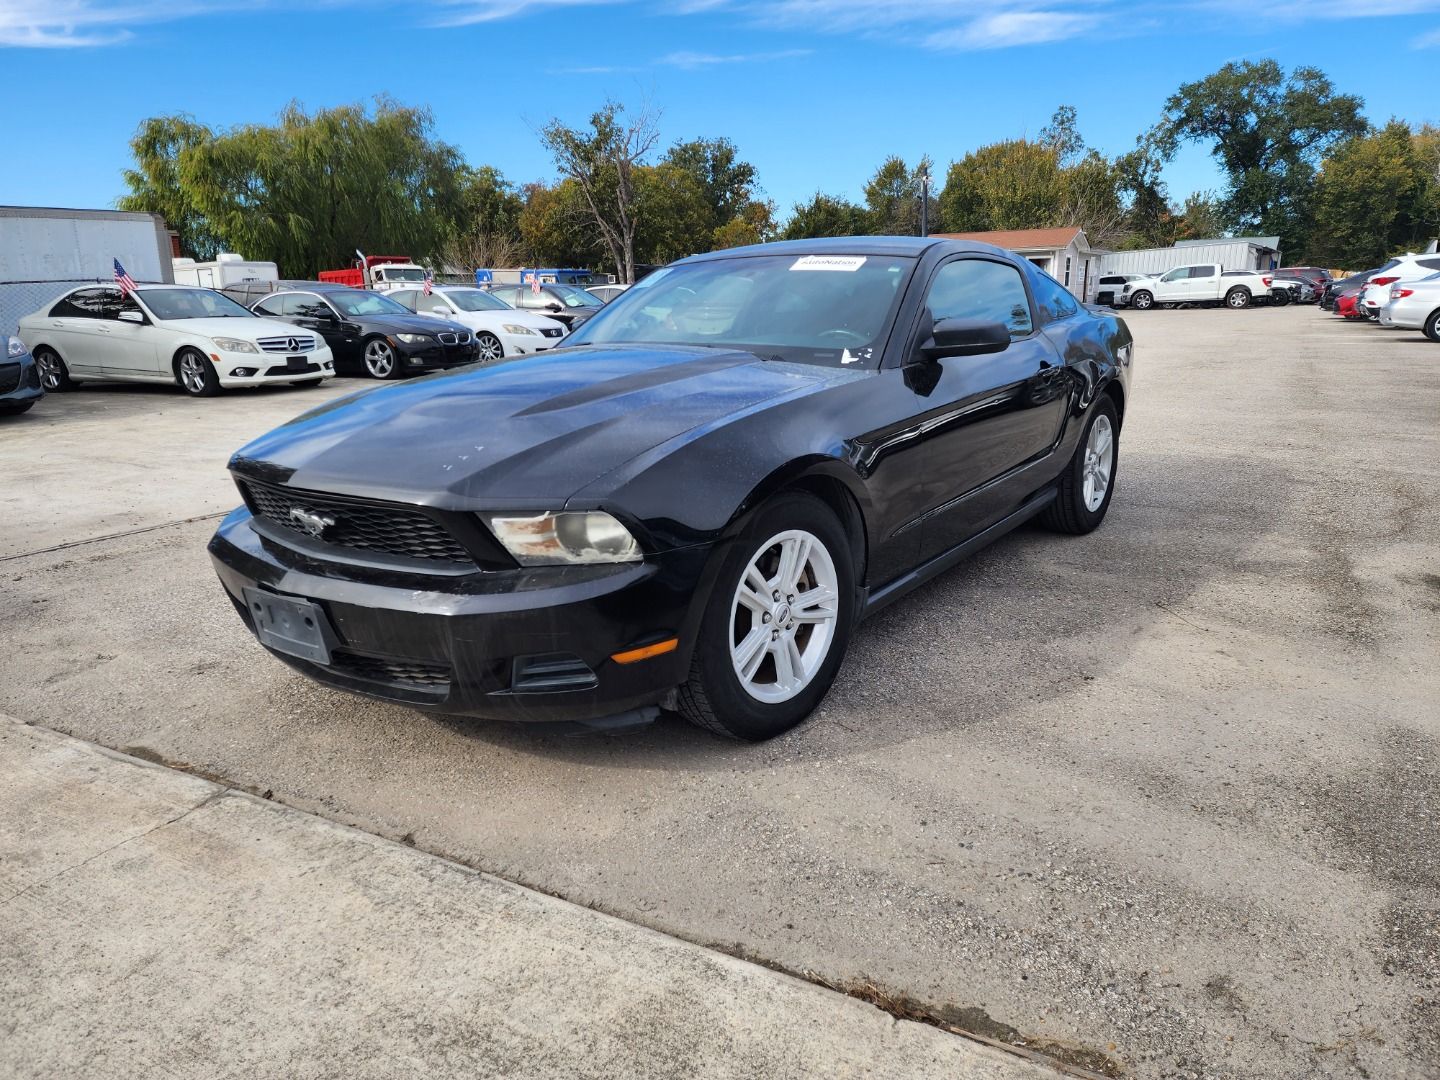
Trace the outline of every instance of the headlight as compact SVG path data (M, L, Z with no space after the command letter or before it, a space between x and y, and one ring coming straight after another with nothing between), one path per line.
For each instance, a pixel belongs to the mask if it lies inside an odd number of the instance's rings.
M624 526L610 514L601 511L545 513L529 516L502 514L481 514L482 518L502 545L523 565L584 564L641 561L642 553L634 538Z
M253 342L225 337L216 337L211 339L216 347L222 351L238 353L258 354L259 350Z
M23 342L17 337L6 336L6 352L8 357L16 357L24 354L27 350Z
M403 333L394 335L398 340L407 344L423 344L435 340L431 335Z
M537 332L529 327L516 324L504 324L502 328L505 332L516 335L535 335Z

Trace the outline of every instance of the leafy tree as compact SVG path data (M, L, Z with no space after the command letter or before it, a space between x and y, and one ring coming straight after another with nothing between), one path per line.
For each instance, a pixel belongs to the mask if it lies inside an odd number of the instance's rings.
M1181 206L1172 208L1174 224L1174 240L1206 239L1221 237L1229 230L1223 204L1211 191L1193 193L1186 198Z
M637 259L651 263L663 263L692 254L710 250L716 221L710 197L702 180L694 171L666 161L654 166L642 166L636 170Z
M162 214L169 228L177 231L183 256L203 261L212 260L220 249L220 242L197 205L192 192L181 180L181 158L186 152L211 141L215 137L210 129L184 114L154 117L142 122L129 143L137 165L121 174L131 192L117 200L118 209Z
M1127 220L1129 235L1120 242L1123 248L1164 247L1174 243L1176 225L1166 186L1161 177L1166 160L1166 148L1160 146L1153 132L1140 136L1135 149L1115 160L1118 186L1122 197L1128 201Z
M931 161L927 156L913 169L909 168L901 157L892 155L885 160L864 187L863 192L866 200L868 233L878 235L918 235L920 230L920 217L921 173L931 168ZM936 215L932 212L929 217L933 225Z
M1048 227L1060 224L1067 197L1058 154L1052 146L1021 139L1002 141L976 149L951 165L938 201L940 216L946 231L961 232Z
M1047 126L1041 130L1038 141L1055 151L1059 163L1063 166L1075 163L1084 154L1085 145L1076 125L1077 119L1077 110L1071 105L1061 105L1056 110Z
M567 178L552 186L537 182L525 186L523 193L524 206L517 220L524 260L532 265L589 266L598 263L605 253L592 223L589 206L577 183Z
M1275 60L1230 62L1204 79L1182 85L1168 100L1154 137L1168 158L1185 141L1209 143L1228 180L1225 209L1240 230L1279 235L1283 250L1303 250L1309 215L1309 199L1318 162L1340 141L1363 134L1368 125L1360 113L1363 103L1358 97L1336 93L1330 79L1314 67L1299 66L1288 76Z
M774 204L768 201L753 200L741 207L738 214L716 229L712 236L712 249L721 249L767 242L775 237Z
M826 195L817 191L809 202L795 205L780 238L786 240L822 237L863 235L867 233L865 208L846 200Z
M694 177L704 191L714 226L718 227L743 214L754 197L756 181L756 168L751 164L739 159L737 148L729 139L717 138L675 143L664 155L662 163L682 169Z
M1381 130L1346 141L1325 161L1315 187L1315 233L1308 255L1338 267L1374 266L1396 252L1421 249L1440 231L1440 130L1426 127L1414 133L1404 121L1392 120Z
M1060 170L1061 205L1057 224L1082 227L1090 243L1102 247L1112 247L1129 233L1127 210L1122 201L1119 184L1120 174L1118 167L1093 149L1069 166Z
M563 176L574 181L583 196L589 213L622 282L635 281L635 240L639 225L636 210L635 173L657 141L657 116L648 109L641 110L630 122L624 118L624 107L610 100L590 117L589 128L570 128L555 118L543 130L542 139Z

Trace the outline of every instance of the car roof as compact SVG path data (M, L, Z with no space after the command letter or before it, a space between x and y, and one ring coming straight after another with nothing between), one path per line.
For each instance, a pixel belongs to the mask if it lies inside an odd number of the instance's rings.
M940 247L957 252L971 251L994 252L1004 250L976 241L961 241L929 237L879 236L854 236L817 238L776 242L717 250L677 260L677 265L736 257L753 257L769 255L825 255L894 256L917 257L934 248Z

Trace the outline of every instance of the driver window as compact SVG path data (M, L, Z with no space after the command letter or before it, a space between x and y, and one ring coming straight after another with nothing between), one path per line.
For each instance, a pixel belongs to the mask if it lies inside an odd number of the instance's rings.
M1025 336L1034 329L1028 298L1019 269L1007 264L981 259L961 259L942 265L932 281L925 303L935 321L952 318L1001 323L1009 329L1012 338Z
M1181 268L1173 269L1163 275L1160 279L1163 282L1171 282L1185 278L1188 278L1189 272L1189 268Z

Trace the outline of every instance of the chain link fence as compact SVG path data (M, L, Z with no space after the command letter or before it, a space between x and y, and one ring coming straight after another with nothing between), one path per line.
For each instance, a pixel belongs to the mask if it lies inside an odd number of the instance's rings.
M0 335L17 335L18 319L46 308L62 295L75 288L89 284L114 285L113 278L73 278L68 279L0 281Z

